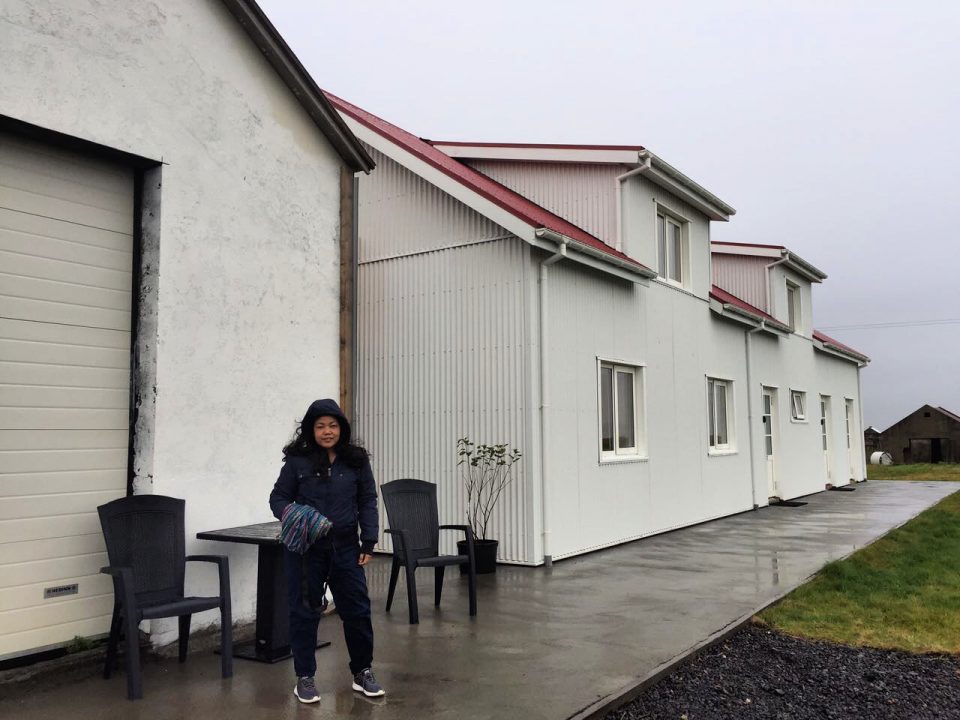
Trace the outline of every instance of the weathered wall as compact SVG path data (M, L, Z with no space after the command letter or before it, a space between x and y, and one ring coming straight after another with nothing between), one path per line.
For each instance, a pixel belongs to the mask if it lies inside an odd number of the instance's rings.
M940 462L960 462L960 423L930 405L925 405L885 430L881 433L878 449L889 452L896 463L932 462L934 450L930 441L940 439Z
M231 554L235 617L251 619L255 593L255 552L242 546L215 546L189 539L198 531L270 519L266 497L279 469L280 449L309 400L338 393L338 204L340 159L219 0L168 0L164 3L76 0L67 7L52 0L3 3L3 41L0 45L0 114L162 162L161 215L145 218L145 233L155 251L142 311L155 319L142 325L142 401L155 404L138 422L137 489L186 498L188 550ZM188 577L191 589L215 587L209 572L201 579ZM157 641L171 640L174 623L162 623ZM199 625L214 619L202 614Z

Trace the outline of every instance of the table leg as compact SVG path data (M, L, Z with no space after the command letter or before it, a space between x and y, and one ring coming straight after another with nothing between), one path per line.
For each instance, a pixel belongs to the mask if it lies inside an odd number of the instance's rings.
M287 586L283 562L283 548L280 544L258 545L257 605L256 610L255 639L253 642L235 644L234 656L266 663L274 663L290 658ZM318 641L317 647L325 647L331 643L328 641Z

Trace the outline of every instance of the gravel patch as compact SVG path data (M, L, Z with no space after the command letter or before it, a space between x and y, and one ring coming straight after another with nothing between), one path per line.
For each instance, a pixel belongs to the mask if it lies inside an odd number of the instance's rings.
M872 720L911 720L960 718L960 657L905 654L901 652L860 648L796 639L756 625L749 625L652 686L634 701L609 713L605 720L715 720L757 718L776 720L819 720L834 718L860 718Z

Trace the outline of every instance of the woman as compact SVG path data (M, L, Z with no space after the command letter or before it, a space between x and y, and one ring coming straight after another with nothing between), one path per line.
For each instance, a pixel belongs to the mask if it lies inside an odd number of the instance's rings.
M363 567L372 559L372 552L378 538L377 490L367 454L360 445L352 443L350 425L337 403L330 398L312 402L290 442L283 448L284 464L269 499L272 512L279 520L290 503L310 506L333 523L330 532L312 544L302 555L285 548L284 557L288 588L291 647L297 679L294 694L302 704L320 701L314 680L316 665L315 653L318 625L322 610L326 582L335 596L349 654L353 690L370 697L386 694L372 673L373 637L369 599Z

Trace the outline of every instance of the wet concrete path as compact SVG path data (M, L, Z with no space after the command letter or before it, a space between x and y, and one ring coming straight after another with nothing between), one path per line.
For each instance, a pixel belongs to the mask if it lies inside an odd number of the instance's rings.
M826 563L855 551L960 488L957 484L874 481L858 485L855 492L825 492L805 498L804 507L770 507L560 562L550 569L500 566L496 575L480 577L479 614L473 621L467 615L466 584L453 573L447 578L441 610L432 608L432 572L418 572L421 624L408 626L405 590L400 586L391 614L383 612L390 560L378 557L369 572L377 644L375 670L389 695L372 701L351 692L340 622L335 616L321 623L321 635L334 643L318 652L317 684L323 699L317 706L299 706L291 692L295 681L290 660L271 666L237 660L233 679L220 679L218 657L208 653L192 655L186 663L146 661L144 668L145 700L132 703L125 699L125 675L38 688L24 696L0 701L0 717L27 720L56 718L110 720L132 719L227 718L380 718L390 720L437 718L492 719L564 719L588 712L724 628L797 586Z

